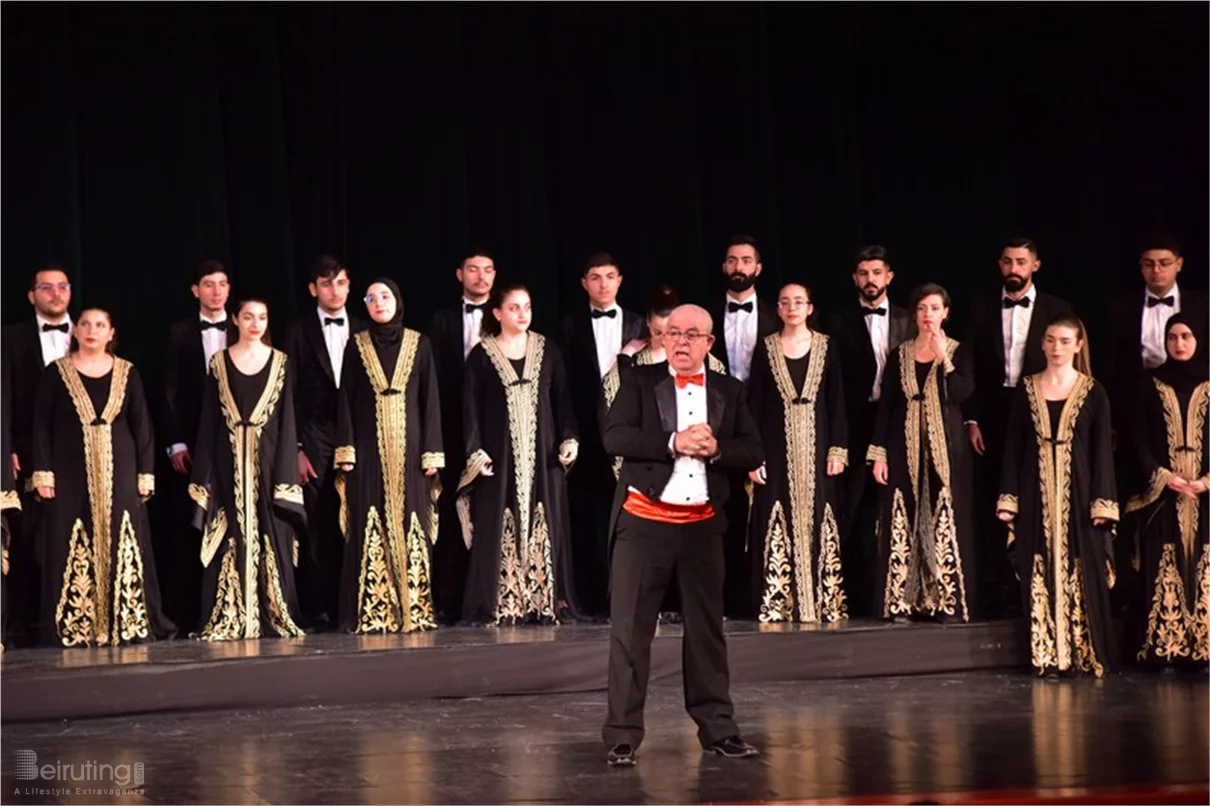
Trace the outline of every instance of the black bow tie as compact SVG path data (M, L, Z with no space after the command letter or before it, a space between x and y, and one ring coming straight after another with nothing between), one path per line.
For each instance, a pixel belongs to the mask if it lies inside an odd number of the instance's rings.
M868 316L872 315L881 316L886 316L887 312L886 308L880 307L874 308L862 307L862 312L863 316Z
M732 301L728 303L727 309L729 313L734 313L742 310L748 313L751 313L753 309L753 303L750 301L743 303L738 303Z
M1148 297L1146 303L1147 307L1152 308L1162 304L1172 307L1175 305L1175 297L1170 295L1164 298Z
M485 310L487 306L487 302L479 304L467 303L465 305L465 313L471 314L477 311L481 312Z
M343 326L345 322L344 317L325 317L323 322L324 326L333 325L339 326Z
M227 326L227 322L225 319L216 322L201 320L199 322L200 329L204 331L208 329L225 330Z
M591 315L593 319L598 319L603 317L607 317L612 319L616 317L617 313L617 309L601 310L593 308L591 311Z
M1010 309L1014 307L1020 307L1029 308L1031 305L1031 301L1029 297L1022 297L1022 298L1015 300L1008 298L1004 298L1002 302L1003 309Z
M70 326L69 323L64 323L56 325L45 323L41 327L41 331L44 332L58 331L67 334Z

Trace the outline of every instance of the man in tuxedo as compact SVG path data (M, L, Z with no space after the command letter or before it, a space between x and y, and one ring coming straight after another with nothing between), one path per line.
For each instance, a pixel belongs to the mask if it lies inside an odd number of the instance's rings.
M588 306L577 307L563 317L560 338L560 348L565 358L573 410L580 432L580 448L574 472L568 477L568 494L571 517L576 586L588 615L602 618L608 614L608 536L609 502L600 495L602 489L611 489L615 482L611 457L604 452L599 416L603 392L602 382L614 365L623 346L641 337L645 328L643 317L618 306L617 295L624 278L609 253L600 252L589 256L582 273L581 284L588 296Z
M1056 316L1071 311L1068 302L1039 291L1033 279L1041 266L1036 244L1028 238L1015 238L1003 246L998 263L1003 283L998 296L977 298L970 306L970 326L964 342L972 349L975 363L975 391L962 406L968 437L977 456L976 514L985 531L997 539L977 541L980 589L986 592L982 604L990 617L1018 610L1020 599L1011 567L1004 552L1004 526L994 515L1005 445L1003 424L1007 422L1015 389L1023 378L1042 371L1047 365L1042 343L1047 325Z
M165 400L159 430L174 472L166 491L171 528L158 530L155 537L155 550L161 578L174 581L162 591L165 609L172 620L186 632L198 624L203 570L199 557L201 534L188 526L192 505L187 494L193 451L200 420L202 401L211 358L238 339L238 333L226 310L230 289L228 274L223 264L216 260L206 260L196 268L190 290L198 304L198 314L177 322L170 327L165 364Z
M757 750L743 740L733 716L723 620L725 502L732 491L728 474L746 474L764 461L759 433L747 407L743 385L736 379L706 371L704 360L713 340L711 316L701 307L686 305L672 311L664 338L669 363L636 367L625 376L607 420L603 442L607 453L625 458L616 488L612 517L611 636L608 678L608 713L602 734L611 766L634 766L636 751L645 736L643 716L650 666L651 645L663 596L675 573L681 593L684 626L682 671L686 709L698 726L698 739L706 751L735 759L757 755Z
M722 324L718 337L714 342L712 351L723 364L730 376L746 384L751 372L751 362L757 343L768 335L779 330L781 323L773 306L757 297L756 282L762 271L761 255L757 243L751 236L739 234L732 237L725 254L722 269L727 285L726 297L714 320ZM728 529L725 540L727 575L725 589L725 605L728 616L738 618L752 618L751 574L746 551L749 499L742 493L747 477L739 473L730 480L736 493L729 501L726 514Z
M904 308L890 303L887 290L894 277L887 248L869 244L858 251L852 278L857 291L856 303L845 306L832 315L828 329L838 348L841 361L849 439L849 456L853 457L841 480L842 500L842 550L851 614L855 616L869 615L873 600L876 557L877 487L871 483L870 469L864 460L874 426L885 367L899 345L913 335L912 316Z
M306 542L298 569L300 601L305 616L315 629L337 623L344 540L339 523L340 500L335 485L334 457L338 398L346 344L351 336L367 328L365 321L348 313L346 307L351 285L347 270L334 256L322 255L311 265L308 290L317 303L315 312L304 315L287 333L286 349L295 377L294 394L295 418L299 442L298 459L307 517Z
M16 643L36 643L40 603L36 534L38 508L34 493L25 491L32 468L32 431L35 395L40 378L46 366L68 354L74 327L68 312L71 300L71 284L64 269L56 265L49 265L35 272L31 280L27 298L34 310L34 317L30 320L6 327L2 336L11 388L6 392L12 408L10 420L11 454L6 459L21 499L22 513L18 518L10 556L11 606L13 610L9 622Z
M447 459L445 468L440 471L442 488L439 504L439 538L434 548L433 575L433 596L438 619L444 623L454 623L460 618L464 585L469 557L460 529L455 507L457 484L465 462L465 446L461 406L464 362L469 353L480 342L482 320L488 305L496 274L495 264L490 252L484 249L472 249L466 253L454 274L463 291L458 305L439 309L434 314L428 333L432 345L442 406L442 433Z

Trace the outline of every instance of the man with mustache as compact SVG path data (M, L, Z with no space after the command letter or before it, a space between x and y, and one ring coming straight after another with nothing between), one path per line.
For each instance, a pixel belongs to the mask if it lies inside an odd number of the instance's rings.
M838 348L841 361L851 460L842 479L842 560L851 615L869 616L874 594L878 487L872 483L870 468L864 460L874 425L887 357L905 340L915 335L911 316L906 309L890 303L887 290L894 277L888 250L880 245L867 245L857 252L852 280L858 292L857 305L849 304L832 315L828 329Z
M1043 370L1047 365L1041 342L1048 323L1057 315L1071 311L1068 302L1039 291L1032 279L1041 266L1037 246L1030 238L1014 238L1003 247L998 263L1003 282L999 297L980 297L970 305L970 330L965 343L973 347L975 360L975 392L963 406L963 417L973 449L981 459L976 459L976 521L991 535L1004 535L1004 527L994 515L1004 448L1003 436L1013 393L1020 379ZM1019 607L1019 597L1013 592L1013 576L999 540L978 540L982 556L976 559L984 593L984 612L994 616Z

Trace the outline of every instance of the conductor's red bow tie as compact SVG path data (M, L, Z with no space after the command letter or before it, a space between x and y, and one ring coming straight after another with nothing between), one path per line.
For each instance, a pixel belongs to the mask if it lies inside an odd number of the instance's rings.
M694 384L700 386L704 386L704 380L705 374L704 372L689 376L677 375L675 379L677 387L682 389L691 384Z

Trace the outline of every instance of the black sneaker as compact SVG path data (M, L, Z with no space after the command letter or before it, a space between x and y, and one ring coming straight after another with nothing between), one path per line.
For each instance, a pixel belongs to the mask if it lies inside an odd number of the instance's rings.
M609 766L616 767L633 767L636 763L634 747L628 744L617 744L610 748L607 755L607 762Z
M722 739L706 747L704 751L728 758L748 758L758 756L759 752L756 748L743 740L739 735Z

